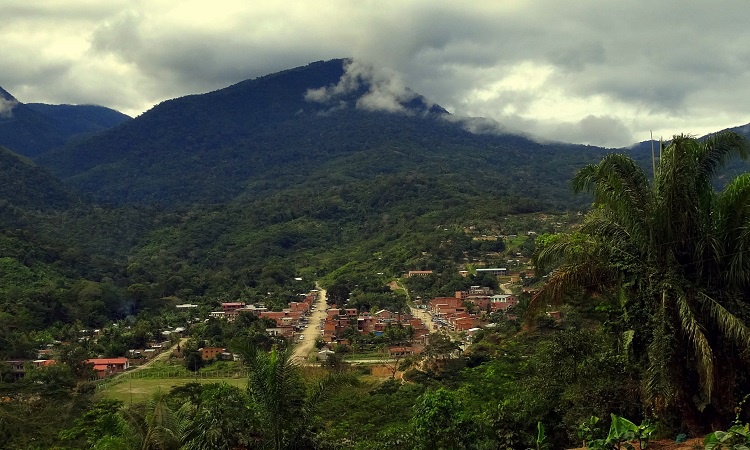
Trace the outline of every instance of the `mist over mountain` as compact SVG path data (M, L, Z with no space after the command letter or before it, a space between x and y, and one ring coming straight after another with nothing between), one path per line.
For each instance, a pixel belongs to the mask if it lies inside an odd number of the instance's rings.
M107 129L129 120L129 116L108 108L92 105L50 105L38 103L23 104L0 86L0 144L19 154L29 157L35 157L49 150L63 145L72 139Z
M447 111L404 86L397 80L371 67L346 60L331 60L248 80L217 91L166 101L131 121L93 137L41 156L38 161L75 187L93 195L97 200L115 204L160 202L169 205L226 201L239 197L255 197L316 179L320 190L338 184L327 182L327 175L335 175L340 183L418 174L441 184L456 184L458 190L502 196L521 196L538 207L561 206L570 200L566 184L575 169L605 153L603 148L555 143L541 144L521 135L468 131L468 122L453 118Z

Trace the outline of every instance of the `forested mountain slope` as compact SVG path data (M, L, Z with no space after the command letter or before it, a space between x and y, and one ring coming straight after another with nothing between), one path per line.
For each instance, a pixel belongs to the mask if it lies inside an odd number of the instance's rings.
M0 203L4 208L13 207L31 210L66 210L78 202L77 196L70 189L44 169L39 167L29 159L12 152L6 148L0 146Z
M597 159L605 150L595 147L551 143L541 144L519 135L476 134L466 130L466 124L451 117L445 110L411 91L393 98L387 107L371 106L366 100L383 93L366 78L348 79L345 59L317 63L244 82L214 92L167 101L126 124L39 158L39 162L74 186L91 193L99 200L116 204L157 202L169 205L227 201L237 197L257 197L299 185L315 173L319 189L337 188L346 183L397 175L407 177L419 174L441 184L453 184L457 190L505 197L518 196L535 208L564 207L571 201L565 185L577 166ZM326 175L334 175L335 182L326 182Z
M35 157L51 149L62 146L72 138L101 131L127 121L130 117L108 108L91 105L67 105L25 104L20 102L4 89L0 88L0 146L4 146L24 156Z

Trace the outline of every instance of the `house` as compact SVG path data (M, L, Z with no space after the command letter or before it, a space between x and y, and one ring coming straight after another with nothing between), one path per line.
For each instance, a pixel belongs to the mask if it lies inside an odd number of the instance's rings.
M377 318L381 320L389 320L394 318L395 314L387 310L383 309L378 311L373 315Z
M431 300L428 304L428 310L434 314L439 313L441 309L462 307L463 303L462 299L453 297L439 297Z
M224 319L226 314L226 312L224 311L214 311L209 313L209 317L219 319Z
M519 302L518 298L513 295L505 294L499 294L491 297L490 307L492 311L497 311L499 310L506 311L510 308L518 304Z
M471 286L467 291L456 291L456 298L464 299L469 297L478 296L490 296L493 294L493 290L489 287L475 286Z
M200 348L199 351L201 353L201 357L204 361L209 360L220 358L221 354L227 350L225 348L213 347L208 347L206 348Z
M110 375L120 373L125 371L130 367L128 359L124 357L117 358L93 358L85 360L93 366L94 371L96 371L99 378L103 378Z
M488 273L495 276L504 276L508 275L508 269L506 268L477 268L476 271L477 275L484 273Z
M473 328L476 328L479 323L479 319L475 317L466 316L462 317L457 317L452 320L451 323L452 326L455 331L467 331Z
M433 272L432 270L412 270L407 273L406 276L408 278L416 276L428 276L434 273Z
M329 349L322 349L322 350L318 352L318 360L323 361L327 361L328 357L335 354L335 352Z
M232 311L243 308L245 307L245 303L239 302L223 302L225 303L221 303L221 309L226 312L228 311Z
M12 374L15 379L23 378L26 372L25 367L25 361L19 360L10 360L4 362L9 365L10 365Z
M414 350L412 347L402 346L393 346L388 348L388 352L390 357L402 356L406 356L414 354Z
M310 307L310 303L304 302L290 302L289 304L289 308L291 312L300 312L304 313L309 311Z

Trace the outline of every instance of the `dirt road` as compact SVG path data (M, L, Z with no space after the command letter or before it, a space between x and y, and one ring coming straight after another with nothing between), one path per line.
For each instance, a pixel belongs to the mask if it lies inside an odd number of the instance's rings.
M440 327L437 327L435 322L433 322L431 314L425 310L414 306L409 293L405 286L401 285L397 280L395 280L388 284L392 290L402 290L406 293L407 297L407 304L410 310L412 316L421 319L427 328L430 333L434 332Z
M176 344L163 351L145 363L123 373L132 373L137 371L142 370L148 367L157 361L164 361L168 359L172 353L173 349L178 345L179 345L183 348L188 339L187 337L180 338L179 344Z
M315 303L315 309L309 317L309 325L303 332L304 339L299 341L299 336L293 355L293 359L298 363L303 364L307 362L308 356L313 349L315 344L316 337L320 336L321 324L327 315L326 309L327 305L326 300L326 290L320 289Z
M410 310L412 315L413 316L422 320L422 321L428 329L430 333L434 332L440 327L437 327L435 322L433 322L432 317L427 311L413 306L409 305Z

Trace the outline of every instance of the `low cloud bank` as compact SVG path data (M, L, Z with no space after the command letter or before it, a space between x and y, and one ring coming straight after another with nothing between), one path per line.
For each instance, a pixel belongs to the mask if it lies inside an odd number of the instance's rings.
M337 84L306 91L305 100L320 103L338 102L342 97L366 90L356 101L355 108L371 111L381 111L407 113L407 109L404 105L419 96L407 88L401 76L392 70L381 68L354 60L350 60L345 66L345 72Z

